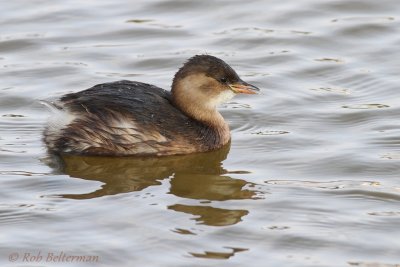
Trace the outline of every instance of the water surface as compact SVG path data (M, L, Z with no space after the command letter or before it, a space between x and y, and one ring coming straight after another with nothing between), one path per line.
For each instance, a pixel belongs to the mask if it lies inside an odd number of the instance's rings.
M400 5L396 0L260 1L194 1L162 0L140 1L2 1L0 24L0 230L0 260L3 266L314 266L337 266L394 267L400 265L400 179L400 102L399 85ZM73 157L57 158L47 155L41 136L49 113L37 100L57 97L69 92L82 90L99 83L125 79L146 82L168 89L175 72L188 57L206 52L224 59L246 80L262 88L262 94L257 96L240 96L220 108L232 131L232 144L222 150L205 154L160 158L105 158ZM46 261L46 257L35 262L23 260L26 252L36 256L39 252L47 257L48 253L99 257L97 262Z

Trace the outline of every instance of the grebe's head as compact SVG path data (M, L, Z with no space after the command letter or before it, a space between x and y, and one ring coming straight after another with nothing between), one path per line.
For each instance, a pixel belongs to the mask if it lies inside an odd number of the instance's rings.
M243 81L231 67L222 60L216 57L208 55L196 55L188 60L179 70L175 75L172 86L172 94L174 102L183 110L192 115L197 115L195 113L214 111L218 105L229 100L237 94L254 94L260 90L256 87Z

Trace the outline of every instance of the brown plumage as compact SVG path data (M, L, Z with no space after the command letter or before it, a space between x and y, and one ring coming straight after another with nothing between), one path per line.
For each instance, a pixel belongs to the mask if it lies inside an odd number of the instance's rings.
M83 91L65 95L59 101L48 104L57 116L51 118L44 134L44 140L50 152L65 154L100 155L118 156L133 155L170 155L209 151L220 148L229 142L230 138L229 128L216 108L218 104L225 102L238 93L252 94L259 89L242 81L233 69L222 60L208 55L200 55L190 58L176 74L173 81L171 93L165 90L152 85L138 82L122 81L100 84Z

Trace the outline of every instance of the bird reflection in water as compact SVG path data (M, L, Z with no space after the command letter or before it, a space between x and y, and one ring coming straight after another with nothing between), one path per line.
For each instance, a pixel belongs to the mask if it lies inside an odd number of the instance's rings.
M230 148L230 143L220 150L209 152L178 156L158 157L109 157L63 156L59 157L59 169L72 177L103 182L102 188L93 192L84 194L65 194L60 196L65 198L76 199L90 199L110 195L139 191L151 186L160 185L162 180L170 178L170 194L183 198L211 201L219 201L237 199L251 199L256 198L257 192L252 190L253 184L241 179L235 179L226 175L230 173L222 167L222 163L226 158ZM204 204L196 206L178 204L167 207L172 210L195 215L197 223L216 226L230 225L239 222L243 216L248 214L248 210L234 210L215 208Z

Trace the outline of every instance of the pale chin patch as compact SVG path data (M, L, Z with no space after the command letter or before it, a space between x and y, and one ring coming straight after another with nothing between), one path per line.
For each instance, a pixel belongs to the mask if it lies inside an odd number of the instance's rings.
M227 102L233 98L236 94L231 90L226 90L222 92L217 96L210 100L210 105L214 106L212 107L216 107L219 105Z

